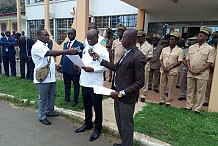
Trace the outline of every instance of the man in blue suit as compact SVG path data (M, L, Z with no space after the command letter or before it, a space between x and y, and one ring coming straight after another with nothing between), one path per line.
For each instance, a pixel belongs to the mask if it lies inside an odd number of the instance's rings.
M74 93L72 106L74 107L78 104L78 100L80 88L79 80L80 74L80 70L76 70L73 65L73 64L66 55L63 55L61 59L60 66L61 66L61 70L63 74L65 89L65 102L70 102L70 95L71 85L71 81L73 81L74 87ZM75 39L76 34L76 30L72 28L68 30L68 35L69 41L65 43L64 44L64 48L62 49L66 50L70 48L73 48L80 47L80 49L83 50L83 44L79 42L76 40ZM71 55L79 55L81 58L82 56L82 50L80 53L77 52L77 53Z
M5 74L5 76L9 77L9 64L10 62L11 74L12 76L16 76L16 67L15 56L16 52L14 46L16 43L16 39L12 37L11 36L11 32L8 30L5 31L5 36L0 39L0 44L2 47L2 55L3 63Z

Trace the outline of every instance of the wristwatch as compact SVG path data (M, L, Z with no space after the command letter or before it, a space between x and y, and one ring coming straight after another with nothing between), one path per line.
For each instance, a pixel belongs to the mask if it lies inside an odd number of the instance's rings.
M124 96L125 94L124 90L120 91L118 93L118 98L120 98Z
M122 94L118 93L118 98L121 98L123 95Z

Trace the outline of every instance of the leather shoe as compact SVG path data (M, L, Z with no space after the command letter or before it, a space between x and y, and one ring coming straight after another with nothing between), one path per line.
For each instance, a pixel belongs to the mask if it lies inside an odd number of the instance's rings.
M56 112L51 113L53 114L46 114L47 117L56 117L60 115Z
M48 118L43 119L41 120L42 119L39 120L42 124L47 125L51 125L51 122L46 119Z
M208 106L208 103L203 103L203 106Z
M158 89L154 89L155 92L158 93L159 93Z
M114 143L113 146L121 146L123 144Z
M94 141L95 140L100 136L101 130L94 130L94 131L89 139L89 141Z
M179 97L178 99L179 101L186 100L186 97Z
M141 102L145 102L145 98L140 98Z
M92 126L88 126L84 124L83 126L75 130L75 134L76 133L84 132L86 130L90 130L94 127Z
M158 105L164 105L166 103L163 102L159 102Z

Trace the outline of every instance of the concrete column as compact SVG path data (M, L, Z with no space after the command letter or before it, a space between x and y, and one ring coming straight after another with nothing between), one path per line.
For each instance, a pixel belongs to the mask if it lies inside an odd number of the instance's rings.
M7 27L7 31L8 30L12 32L12 23L10 19L8 19Z
M49 16L50 18L49 11L49 0L44 0L44 20L45 26L44 27L48 32L51 36L49 21Z
M22 27L21 26L21 13L20 4L20 0L16 0L17 8L17 32L21 32Z
M139 29L143 30L144 28L145 14L145 10L143 9L138 9L138 16L136 28L138 31Z
M218 81L218 57L216 57L215 64L217 65L215 65L213 78L211 90L210 99L208 109L209 112L218 112L218 104L217 106L218 102L218 92L216 91L218 88L218 84L215 82Z
M76 39L81 42L85 42L84 41L86 37L86 34L88 30L89 16L89 0L77 0L77 4L76 11L74 19L73 26L71 26L77 30L77 34Z

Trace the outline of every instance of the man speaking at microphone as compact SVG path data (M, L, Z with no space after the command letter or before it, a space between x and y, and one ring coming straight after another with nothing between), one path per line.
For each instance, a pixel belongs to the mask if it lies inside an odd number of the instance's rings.
M102 126L103 117L102 110L102 103L103 95L95 94L93 88L94 85L103 86L103 72L107 70L105 67L101 66L98 60L97 61L95 57L96 52L102 59L109 61L109 54L106 48L101 45L98 41L98 31L94 29L90 29L87 34L87 40L89 45L86 45L83 51L82 58L83 64L84 62L85 67L82 67L80 79L80 83L82 87L82 93L83 101L85 112L85 122L83 126L75 130L76 133L85 132L83 131L89 130L93 128L92 116L93 116L92 110L92 106L94 107L95 115L95 119L94 124L95 128L89 140L92 141L96 140L99 136L101 132Z

